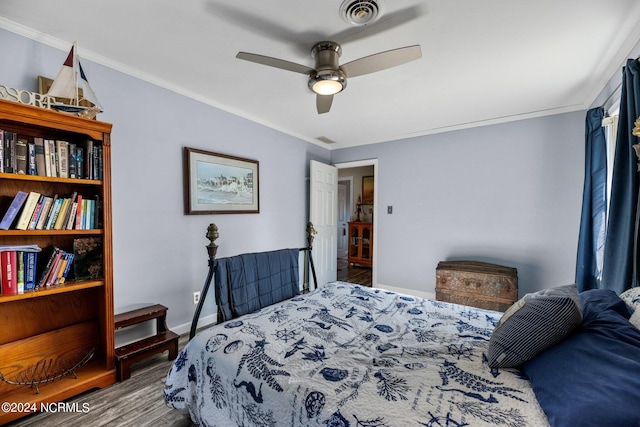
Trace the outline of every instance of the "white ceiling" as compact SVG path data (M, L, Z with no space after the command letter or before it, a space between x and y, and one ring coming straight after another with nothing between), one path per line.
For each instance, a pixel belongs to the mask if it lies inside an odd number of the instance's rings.
M0 26L66 50L72 41L78 40L80 56L133 75L284 132L331 149L393 140L492 123L586 109L592 104L604 85L619 69L640 38L640 3L636 0L383 0L384 14L380 21L367 27L351 27L339 15L340 0L193 0L187 1L153 0L55 0L4 0L0 2ZM314 67L309 51L315 42L329 39L342 43L341 64L378 52L420 43L423 55L421 59L395 68L350 79L345 90L335 96L330 113L317 115L314 94L308 89L306 76L236 59L238 50L261 54ZM415 19L386 22L385 17L410 11ZM330 145L318 141L319 136L336 142Z

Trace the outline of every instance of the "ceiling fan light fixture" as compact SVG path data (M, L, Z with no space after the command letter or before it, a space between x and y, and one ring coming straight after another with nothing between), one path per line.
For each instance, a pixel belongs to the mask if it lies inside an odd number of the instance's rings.
M333 95L342 91L346 86L346 79L344 75L337 72L330 71L323 73L318 73L310 77L308 85L313 92L319 95Z

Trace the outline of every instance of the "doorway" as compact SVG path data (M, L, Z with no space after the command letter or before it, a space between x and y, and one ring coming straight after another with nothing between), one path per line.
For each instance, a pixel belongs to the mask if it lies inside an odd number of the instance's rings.
M370 261L370 267L355 263L350 263L347 255L351 240L349 233L348 222L359 220L363 223L371 223L374 237L376 235L377 223L377 195L378 191L377 178L378 173L377 166L377 159L366 160L333 164L338 170L338 217L336 222L338 227L337 233L338 257L336 265L337 269L337 279L375 288L376 276L377 252L375 247L377 243L375 238L371 238L371 245L372 255ZM373 180L373 200L363 194L363 177L368 184ZM361 202L358 206L358 197Z
M347 224L351 219L350 208L351 204L352 180L350 176L346 178L338 178L338 197L337 240L337 255L339 260L347 258Z

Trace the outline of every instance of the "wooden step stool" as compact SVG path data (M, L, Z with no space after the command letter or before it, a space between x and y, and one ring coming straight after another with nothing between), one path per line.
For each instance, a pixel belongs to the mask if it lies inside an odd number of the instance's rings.
M116 369L118 381L123 381L131 377L130 369L132 364L140 361L152 355L162 353L167 350L169 351L169 360L176 359L178 352L178 343L179 335L169 330L166 323L166 313L168 309L164 306L159 304L154 304L115 315L115 330L150 320L156 319L156 335L151 336L117 348L115 349L116 361Z

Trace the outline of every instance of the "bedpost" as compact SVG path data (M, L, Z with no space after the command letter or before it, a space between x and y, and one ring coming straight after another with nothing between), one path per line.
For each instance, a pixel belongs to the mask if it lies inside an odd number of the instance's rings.
M191 340L195 335L200 314L213 276L215 264L215 258L218 246L215 244L215 240L219 237L218 227L212 222L207 229L206 237L210 242L206 247L209 258L208 263L209 267L209 271L201 292L201 295L195 311L191 326L189 340Z
M312 248L314 237L317 233L312 223L313 222L308 221L306 229L307 235L307 246L305 252L304 270L303 287L303 293L309 292L309 265L311 266L314 282L315 287L317 288L317 281L316 277L315 268L312 257Z

